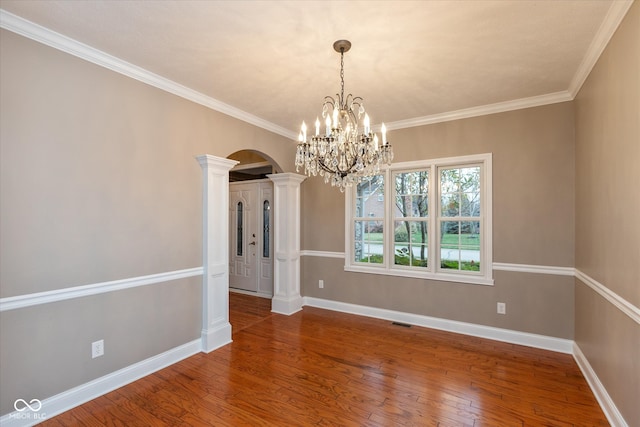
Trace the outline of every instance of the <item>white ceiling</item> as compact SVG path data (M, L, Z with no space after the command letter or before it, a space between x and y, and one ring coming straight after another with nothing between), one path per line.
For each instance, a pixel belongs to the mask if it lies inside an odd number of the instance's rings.
M345 90L363 98L373 123L386 122L391 129L468 116L572 99L631 3L606 0L388 1L60 1L0 0L3 27L33 37L99 63L106 57L110 67L179 94L294 139L302 119L311 124L321 111L323 97L339 92L339 54L332 49L333 41L346 38L354 44L345 57ZM72 39L58 40L60 34Z

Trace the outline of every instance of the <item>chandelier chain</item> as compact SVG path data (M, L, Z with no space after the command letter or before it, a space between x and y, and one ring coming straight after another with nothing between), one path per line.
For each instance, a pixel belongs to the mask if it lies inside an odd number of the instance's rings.
M341 105L340 106L341 110L344 106L344 56L344 49L341 49L341 70L340 74L341 80L341 96L339 101Z

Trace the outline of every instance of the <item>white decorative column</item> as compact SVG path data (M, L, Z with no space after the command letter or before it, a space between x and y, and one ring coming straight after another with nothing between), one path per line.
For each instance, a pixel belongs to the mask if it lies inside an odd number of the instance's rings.
M290 173L266 175L274 182L274 250L275 254L274 265L274 296L272 300L272 312L290 315L302 309L302 298L300 294L300 184L307 176Z
M203 305L202 320L203 326L201 335L202 345L202 351L208 353L231 342L232 331L229 321L228 294L229 290L229 247L228 243L229 235L228 227L229 223L229 171L238 161L215 157L210 155L202 155L197 157L203 171Z

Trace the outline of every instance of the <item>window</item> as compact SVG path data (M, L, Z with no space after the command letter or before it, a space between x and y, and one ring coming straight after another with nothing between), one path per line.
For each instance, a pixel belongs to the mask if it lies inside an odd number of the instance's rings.
M263 203L263 237L262 241L263 245L263 258L270 258L270 204L268 200L264 200Z
M348 190L346 200L346 270L382 274L481 284L493 284L492 274L491 171L491 154L469 156L393 164L369 180L364 181Z
M384 258L382 248L384 225L384 203L379 201L377 197L371 197L378 192L382 191L383 175L376 175L371 179L363 182L355 186L355 206L352 230L355 262L362 264L382 264Z
M236 208L236 256L243 256L243 203L238 201Z

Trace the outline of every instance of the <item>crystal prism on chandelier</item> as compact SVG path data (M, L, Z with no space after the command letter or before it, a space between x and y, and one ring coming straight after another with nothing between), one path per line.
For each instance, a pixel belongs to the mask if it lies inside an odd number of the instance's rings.
M306 175L310 176L319 174L324 177L324 182L339 187L341 191L350 186L378 173L381 164L391 164L393 153L391 145L386 139L386 128L383 122L381 128L382 141L378 140L378 135L371 131L370 119L365 110L362 97L354 97L351 93L344 97L344 53L350 49L351 43L346 40L338 40L333 45L334 49L341 54L341 67L340 71L341 85L340 93L334 98L330 96L325 96L322 112L325 128L322 133L319 117L315 123L315 134L308 139L306 123L302 122L295 162L297 172L302 166ZM363 119L362 127L358 123Z

